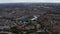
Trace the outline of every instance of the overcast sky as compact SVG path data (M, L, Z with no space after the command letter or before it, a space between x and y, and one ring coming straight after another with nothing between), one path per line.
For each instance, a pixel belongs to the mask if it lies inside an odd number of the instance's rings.
M41 2L52 3L60 3L60 0L0 0L0 3L16 3L27 2L32 2L30 3L37 2Z

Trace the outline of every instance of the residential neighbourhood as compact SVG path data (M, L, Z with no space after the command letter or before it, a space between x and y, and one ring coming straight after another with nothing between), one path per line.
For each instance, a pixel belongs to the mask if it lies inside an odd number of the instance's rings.
M26 2L26 6L23 2L22 4L20 3L15 3L17 4L13 3L11 4L0 4L0 34L60 34L60 9L59 11L60 4L52 3L53 4L49 3L46 3L46 6L45 3L40 3L34 4L36 3L28 4ZM58 8L58 6L59 6L59 7Z

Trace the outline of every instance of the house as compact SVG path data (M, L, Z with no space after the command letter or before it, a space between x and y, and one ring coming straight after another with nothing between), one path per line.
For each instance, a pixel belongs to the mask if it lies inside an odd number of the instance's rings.
M38 34L50 34L47 32L37 32L39 33L35 33Z
M15 33L9 32L0 32L0 34L13 34Z
M0 28L1 30L6 29L10 29L10 27L8 26L0 26Z

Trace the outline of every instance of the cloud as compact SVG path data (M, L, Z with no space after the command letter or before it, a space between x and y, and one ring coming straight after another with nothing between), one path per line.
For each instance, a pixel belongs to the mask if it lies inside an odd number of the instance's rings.
M10 3L21 2L50 2L55 3L53 2L60 3L60 0L0 0L0 3Z

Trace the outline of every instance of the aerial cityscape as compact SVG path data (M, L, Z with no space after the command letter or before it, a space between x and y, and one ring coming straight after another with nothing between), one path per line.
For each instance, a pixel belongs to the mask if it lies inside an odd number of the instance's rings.
M0 34L60 34L60 3L3 3L5 4L0 4Z

